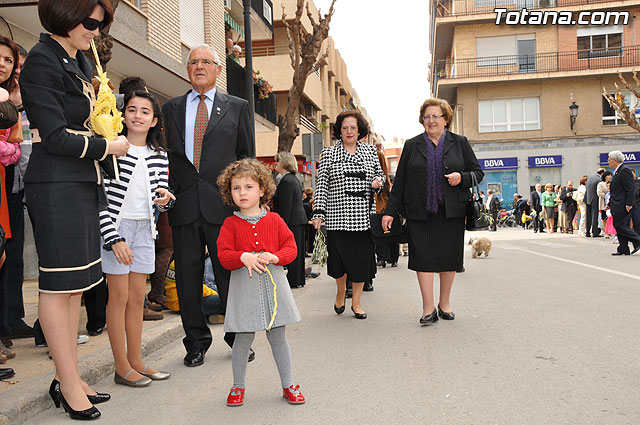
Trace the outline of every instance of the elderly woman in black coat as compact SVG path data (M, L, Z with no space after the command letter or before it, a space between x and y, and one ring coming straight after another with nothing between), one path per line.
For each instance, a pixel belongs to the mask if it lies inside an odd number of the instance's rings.
M465 219L472 183L472 173L480 183L484 174L466 137L454 134L448 130L453 114L451 107L445 100L434 98L424 102L420 109L419 122L425 127L425 132L407 141L404 146L397 170L394 184L382 223L384 229L390 227L395 215L401 213L407 219L409 239L409 269L416 271L422 295L423 312L420 319L421 324L426 325L436 322L440 316L443 320L453 320L454 316L450 304L450 295L456 271L462 270L463 266ZM438 273L440 278L440 289L438 309L435 308L433 288L434 273Z
M281 152L276 155L276 163L275 168L281 177L280 178L273 199L273 211L279 214L292 232L297 246L298 252L296 259L288 265L287 277L290 287L295 288L305 286L305 227L308 222L307 216L304 209L302 199L302 186L300 181L296 176L297 168L297 164L295 156L289 152Z

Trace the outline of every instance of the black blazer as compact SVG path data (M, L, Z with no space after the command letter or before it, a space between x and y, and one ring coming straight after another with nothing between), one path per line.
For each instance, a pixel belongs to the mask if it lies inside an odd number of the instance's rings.
M562 211L568 211L575 212L577 209L577 202L573 199L573 195L568 196L569 193L573 194L577 190L573 189L569 189L565 187L562 191L561 189L560 198L563 202L562 207Z
M610 191L609 206L612 212L627 214L626 206L635 206L635 183L631 169L623 164L622 163L613 175L610 184Z
M287 225L289 227L308 224L307 216L304 209L302 201L302 188L301 183L297 177L292 173L288 173L283 176L278 185L275 193L273 197L273 210L280 215Z
M489 211L492 213L497 212L495 213L499 212L502 207L501 201L499 200L498 196L494 194L492 198L491 199L489 206Z
M210 224L222 224L224 220L232 214L234 208L223 203L216 180L225 167L238 159L255 156L255 148L251 121L247 101L217 90L215 96L210 119L204 136L199 173L185 154L185 119L187 94L170 100L163 105L163 112L165 119L165 134L169 149L169 184L176 197L176 201L169 213L170 226L179 226L193 223L201 216Z
M427 154L424 133L406 141L401 156L396 172L396 176L386 209L385 214L394 215L400 212L406 219L417 220L427 220L427 213L426 187L427 181ZM455 134L447 131L443 147L444 173L460 172L462 177L461 183L456 186L450 186L444 176L440 177L444 190L445 206L447 218L458 218L466 216L467 207L471 197L469 189L472 185L471 172L475 175L478 183L482 181L484 174L466 137Z
M90 137L73 133L66 130L90 132L88 120L91 111L90 99L95 96L93 87L90 81L93 74L93 66L82 52L78 52L75 59L70 57L61 45L46 34L41 34L39 43L32 48L25 62L19 79L24 108L28 116L32 133L36 130L40 138L34 137L32 151L25 175L25 182L60 182L65 181L88 182L98 182L99 176L95 161L106 159L107 141L100 137Z
M539 193L535 190L531 192L530 197L531 205L532 209L538 213L542 211L541 196L537 194Z

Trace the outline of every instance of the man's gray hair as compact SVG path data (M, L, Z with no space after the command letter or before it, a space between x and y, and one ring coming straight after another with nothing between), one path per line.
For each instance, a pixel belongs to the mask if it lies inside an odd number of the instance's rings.
M614 151L609 152L608 156L612 159L619 163L623 163L625 158L622 152L618 150L614 150Z
M237 45L233 45L232 50L233 51L239 50L237 51L242 52L242 50L241 46L240 46L236 44Z
M199 44L192 47L189 52L186 63L188 66L189 62L189 59L194 51L198 49L206 49L210 50L213 54L216 65L220 65L219 57L216 50L208 44L204 43L203 44Z

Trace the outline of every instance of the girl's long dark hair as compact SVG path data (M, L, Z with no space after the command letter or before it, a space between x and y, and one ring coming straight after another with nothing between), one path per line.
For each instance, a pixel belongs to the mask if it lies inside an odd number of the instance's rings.
M135 97L143 98L148 100L151 102L154 116L158 120L156 125L150 128L146 140L147 146L157 152L163 151L167 152L168 150L164 134L164 120L159 102L152 95L145 91L134 91L136 92L131 92L126 95L124 101L124 111L125 111L131 99ZM128 130L125 124L122 134L126 136L128 131Z
M16 69L18 65L19 57L19 53L17 44L9 38L0 35L0 45L4 45L8 47L12 50L13 56L13 68L7 80L0 83L0 87L5 88L8 92L12 92L16 88L15 73Z

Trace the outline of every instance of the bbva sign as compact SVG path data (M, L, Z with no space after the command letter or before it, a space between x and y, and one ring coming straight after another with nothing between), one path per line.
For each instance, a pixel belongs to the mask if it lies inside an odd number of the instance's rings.
M549 156L532 156L528 158L529 168L535 168L556 167L562 167L562 155L551 155Z
M508 157L506 158L493 158L481 159L479 160L482 170L499 170L516 169L518 166L518 161L517 157Z

